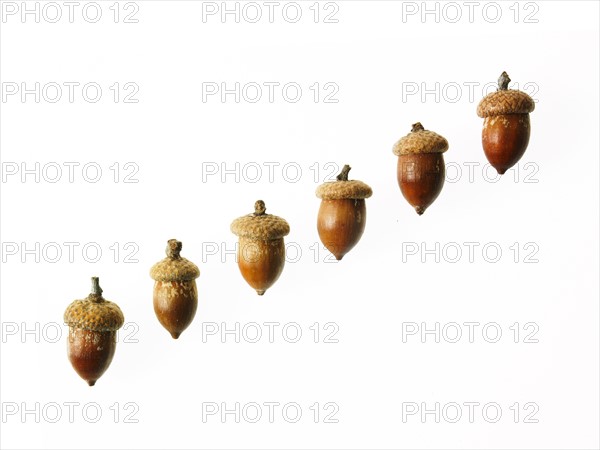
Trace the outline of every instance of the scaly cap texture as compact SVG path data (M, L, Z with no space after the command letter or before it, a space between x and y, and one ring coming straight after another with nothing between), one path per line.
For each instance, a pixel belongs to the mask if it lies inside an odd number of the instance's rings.
M493 116L508 114L525 114L534 111L535 107L535 103L529 95L521 91L508 89L508 85L511 80L504 71L498 80L499 86L497 91L489 94L481 100L477 108L477 115L482 118Z
M365 199L371 197L372 193L372 189L364 182L357 180L348 180L348 174L351 169L350 165L345 165L341 172L337 177L337 181L331 182L327 182L319 186L316 191L316 196L324 200L353 199Z
M196 279L200 276L199 268L192 262L180 256L180 252L183 244L175 239L169 239L166 251L167 257L153 265L150 270L150 276L157 281L188 281Z
M246 237L258 240L273 240L281 238L289 234L290 228L286 220L280 217L266 213L266 207L262 200L255 201L255 212L238 218L233 221L230 228L233 233L241 237Z
M91 331L102 332L117 331L124 323L124 316L118 305L110 301L106 300L102 297L102 290L99 285L99 281L98 277L92 277L92 291L87 298L73 301L67 308L64 314L64 321L68 326Z
M448 142L445 138L438 134L424 129L419 121L412 126L411 132L397 141L393 147L393 153L397 155L429 153L442 153L448 150L449 147Z
M515 90L510 90L500 91L500 90L487 95L482 99L478 106L477 111L478 116L482 118L506 114L524 114L532 112L535 108L535 104L532 98L527 94L521 91Z

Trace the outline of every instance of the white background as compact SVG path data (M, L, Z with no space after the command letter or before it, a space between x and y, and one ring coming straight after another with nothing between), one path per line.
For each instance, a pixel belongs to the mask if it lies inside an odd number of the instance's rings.
M467 4L439 5L440 17L403 14L402 2L337 2L336 23L324 23L324 4L317 24L311 2L301 3L302 19L290 24L277 8L271 24L264 4L258 24L217 15L203 18L203 2L139 1L134 23L114 22L110 2L100 2L103 16L96 24L85 21L79 8L70 24L66 5L59 23L5 15L1 24L1 78L4 83L99 83L104 94L96 104L83 99L79 88L70 104L66 89L60 102L11 95L1 102L1 162L21 164L80 162L72 184L66 171L57 183L13 174L1 184L1 242L20 245L79 242L72 263L65 248L58 262L3 252L1 291L2 348L0 361L2 416L0 445L10 448L598 448L598 165L598 2L497 3L502 16L492 24L496 10L481 1L470 22ZM121 305L133 343L120 341L111 367L92 389L77 376L66 358L66 328L57 343L44 338L72 300L86 296L91 276L99 275L106 298ZM266 201L268 212L287 218L292 230L286 239L303 253L262 298L242 280L232 254L207 255L207 243L232 250L237 238L228 230L232 219L250 212L258 197ZM474 113L486 83L495 82L503 69L536 99L529 148L520 163L495 183L480 143L482 120ZM330 263L321 246L315 263L317 185L329 175L329 163L352 165L350 177L371 184L375 195L367 201L368 221L362 241L339 263ZM417 121L449 139L446 162L453 165L441 196L420 218L399 194L392 145ZM163 257L168 238L183 240L183 255L200 266L198 314L179 340L172 340L153 315L150 266ZM304 91L298 103L287 102L276 89L274 102L201 97L205 83L297 82ZM299 403L303 416L290 424L277 408L273 424L264 413L258 424L217 415L202 419L202 404L208 402L244 405L251 402ZM448 423L456 414L402 417L403 403L426 404L499 403L503 417L491 424L477 407L471 424L466 406L458 423ZM264 336L257 344L203 334L203 323L279 323L273 344ZM458 343L402 334L404 322L435 324L478 322L473 344L465 334ZM255 183L243 176L205 176L206 163L235 165L259 164L265 170ZM405 254L412 242L431 249L454 242L463 246L459 262ZM338 343L314 343L311 324L336 323ZM138 103L114 102L111 84L136 83ZM337 103L314 102L313 83L338 85ZM281 335L282 325L295 321L304 332L298 344L288 343ZM62 418L52 423L56 410L21 416L21 409L36 405L61 404ZM96 184L83 179L80 167L89 162L100 164L104 173ZM85 261L80 250L87 243L98 243L104 253L97 263ZM488 343L480 332L485 323L497 323L503 333L498 343ZM82 405L98 403L103 416L96 424L82 416ZM480 249L491 242L504 252L497 263L487 262ZM138 165L137 183L123 183L127 161ZM337 403L336 423L324 423L323 404ZM137 263L124 263L128 241L138 246ZM439 94L402 96L414 86L436 89ZM537 404L536 423L525 423L527 402ZM135 423L124 423L127 402L136 403ZM535 323L537 343L524 343L528 322ZM302 176L281 173L286 163L301 167ZM65 401L80 403L70 424ZM471 263L464 242L479 243ZM279 162L271 182L264 163ZM122 167L118 184L109 167L115 163ZM310 406L317 402L322 406L317 424ZM511 326L517 321L522 330L516 344ZM523 262L533 247L538 250L532 263ZM109 249L116 241L121 249L118 257ZM517 424L511 405L521 405ZM22 336L23 328L35 329L40 332ZM457 5L462 19L450 24L455 15ZM477 164L470 180L467 164ZM521 248L516 263L512 244ZM18 414L4 414L16 403ZM469 99L468 83L477 83ZM115 424L114 405L121 411Z

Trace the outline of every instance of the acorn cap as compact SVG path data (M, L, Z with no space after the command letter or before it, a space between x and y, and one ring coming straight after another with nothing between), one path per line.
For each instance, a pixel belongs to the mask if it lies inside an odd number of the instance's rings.
M180 256L180 252L183 244L175 239L170 239L166 248L167 257L153 265L150 270L150 276L157 281L188 281L196 279L200 276L199 268L192 262Z
M337 177L337 181L331 182L327 182L319 186L316 191L316 196L324 200L353 199L365 199L371 197L372 193L372 189L364 182L357 180L348 180L348 174L351 169L350 165L345 165L342 170L342 171Z
M124 316L118 305L110 301L106 300L102 297L102 290L99 285L99 281L98 277L92 277L92 290L89 296L85 299L73 301L67 308L64 314L64 322L70 327L99 332L117 331L124 323Z
M290 228L286 220L280 217L266 213L266 207L262 200L255 201L255 212L238 218L233 221L230 228L233 233L241 237L246 237L259 240L273 240L281 238L289 234Z
M418 122L412 125L411 132L397 141L393 147L393 153L396 155L417 154L428 153L442 153L448 150L449 147L448 142L445 138L438 134L424 129L420 122Z
M489 94L481 100L477 108L477 115L482 118L493 116L508 114L526 114L532 112L535 108L535 103L529 95L521 91L508 89L508 85L511 80L504 71L498 80L499 86L497 91Z

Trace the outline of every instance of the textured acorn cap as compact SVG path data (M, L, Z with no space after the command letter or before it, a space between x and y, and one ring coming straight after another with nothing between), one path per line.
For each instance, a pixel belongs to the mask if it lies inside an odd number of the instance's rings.
M102 291L99 286L97 277L92 277L92 293L85 299L73 301L67 308L64 314L64 321L68 326L91 331L102 332L117 331L124 323L124 316L118 305L110 301L104 299L101 295Z
M365 199L371 197L372 193L372 189L364 182L357 180L348 180L348 174L351 169L350 165L345 165L341 173L337 176L337 181L331 182L327 182L319 186L316 191L316 196L324 200L353 199Z
M487 95L482 99L478 106L477 111L478 116L482 118L506 114L524 114L532 112L535 108L535 104L532 98L527 94L521 91L515 90L500 90Z
M230 228L233 233L241 237L245 237L260 240L273 240L281 238L289 234L290 228L286 220L277 216L265 213L266 209L264 202L259 199L255 204L255 212L238 218L233 221Z
M482 118L493 116L508 114L525 114L534 111L535 107L535 103L529 95L521 91L508 89L508 85L511 80L504 71L498 80L499 86L497 91L489 94L481 100L477 108L477 115Z
M411 132L397 141L393 147L393 153L396 155L417 154L428 153L442 153L448 150L449 147L448 142L445 138L438 134L424 129L420 122L413 124Z
M180 256L180 252L183 244L175 239L169 239L166 250L167 257L153 265L150 270L150 276L157 281L188 281L196 279L200 276L199 268L192 262Z

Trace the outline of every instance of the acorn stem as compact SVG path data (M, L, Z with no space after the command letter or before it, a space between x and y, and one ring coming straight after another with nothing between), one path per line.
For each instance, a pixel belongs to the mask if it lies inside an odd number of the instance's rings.
M343 166L342 170L338 176L337 175L337 180L340 181L348 181L348 176L351 169L351 167L347 164Z
M91 277L91 290L90 297L93 299L98 299L98 300L102 299L102 294L103 290L101 288L99 284L99 277Z
M166 254L168 258L175 259L180 259L180 252L182 248L182 242L179 241L175 239L170 239L167 246L166 250Z
M424 128L420 122L418 122L412 125L412 127L411 132L424 131Z
M255 216L259 216L264 215L266 211L266 207L264 201L260 200L257 200L255 203L254 207L255 209L254 214Z
M498 90L507 90L509 84L511 80L508 75L505 71L503 71L498 80Z

